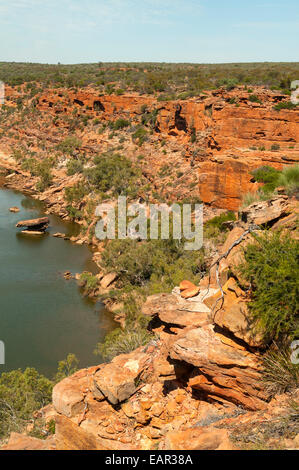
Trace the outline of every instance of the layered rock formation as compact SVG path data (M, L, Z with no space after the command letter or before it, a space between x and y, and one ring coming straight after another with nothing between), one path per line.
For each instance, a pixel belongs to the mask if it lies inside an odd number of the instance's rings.
M222 90L210 91L188 100L170 101L159 101L153 97L131 94L118 96L114 95L99 95L92 89L76 92L69 90L47 90L35 96L33 104L39 113L39 129L34 125L23 128L16 128L12 125L11 137L16 132L16 139L5 136L2 140L3 149L8 153L20 139L28 142L33 150L40 151L39 144L43 140L51 150L58 144L64 133L67 135L68 128L77 119L77 127L86 118L83 130L74 129L70 130L83 140L83 145L79 153L86 158L108 149L119 144L117 138L110 134L109 125L105 131L100 130L101 125L123 119L130 123L136 129L151 116L152 123L141 149L136 149L130 132L125 129L121 131L123 152L133 161L139 165L138 156L143 155L142 172L154 189L166 187L169 199L178 200L188 197L200 197L205 204L216 208L237 210L244 193L257 190L258 185L252 178L251 171L263 165L269 165L278 169L298 161L299 117L299 110L275 109L276 104L287 102L290 97L257 86L251 92L241 87L230 91ZM22 95L15 89L8 90L9 105L16 107L16 102ZM0 167L12 168L11 162L0 155ZM57 179L57 188L63 182L61 172L55 170L54 174ZM87 121L94 119L98 123L94 127L85 125ZM162 176L165 167L169 167L170 177ZM49 133L49 120L55 123ZM18 174L26 174L17 167ZM158 149L162 143L164 148ZM174 180L175 188L171 186ZM57 196L60 190L55 190Z
M245 291L237 266L242 260L242 250L252 238L248 233L219 263L220 291L215 265L210 276L203 279L199 287L184 283L183 289L175 288L172 293L149 296L143 307L143 314L151 317L150 326L155 336L151 343L128 354L118 356L109 363L82 370L54 386L52 414L56 422L55 446L59 449L214 449L234 449L230 431L276 416L282 406L268 402L270 397L261 380L261 357L264 347L263 336L252 329L247 307L249 293ZM161 186L161 167L167 163L179 173L183 169L182 197L189 195L191 186L189 175L200 175L196 191L207 205L235 210L239 207L242 193L257 189L250 173L254 168L267 164L278 168L297 161L298 128L299 118L298 111L274 111L273 106L287 97L262 89L255 89L261 103L251 103L248 91L236 89L230 92L215 91L191 100L176 102L158 102L149 97L127 96L98 96L94 91L65 93L50 90L38 98L36 105L42 116L54 117L73 114L93 116L104 122L120 118L129 119L134 126L140 125L140 115L157 110L157 118L148 142L142 148L146 161L142 170L154 188ZM267 225L276 228L286 228L293 233L297 222L297 205L283 194L268 201L255 203L242 212L217 255L225 254L249 225ZM64 189L80 181L79 175L67 176L64 167L53 170L55 184L38 196L47 203L49 209L66 216ZM81 135L83 142L82 155L88 152L89 157L109 148L107 135L88 131ZM23 172L15 161L2 157L6 170L16 172L8 175L7 180L31 190L35 187L36 180ZM59 132L54 136L31 129L21 129L22 138L34 143L42 138L56 146L59 141ZM135 164L141 148L136 149L128 134L124 149ZM101 287L106 290L117 277L111 272L107 277L100 276ZM47 448L47 444L25 441L24 448ZM155 146L165 140L164 156ZM175 184L168 192L178 196ZM271 146L279 144L281 150L271 151ZM8 446L15 446L15 435Z
M22 228L24 233L36 233L41 234L45 232L48 227L50 222L48 217L44 217L40 218L20 221L16 224L17 229L18 228Z
M146 107L148 112L157 111L155 130L162 137L173 138L183 146L186 158L198 168L200 198L207 204L217 207L234 210L238 209L242 193L256 190L257 184L252 180L251 171L262 165L269 165L279 169L286 165L298 162L298 153L296 149L299 138L299 112L295 110L282 110L278 111L273 108L276 104L289 98L262 88L255 88L254 94L260 102L252 102L250 93L241 88L229 92L221 90L210 92L187 101L157 102L151 98L134 95L114 96L97 96L92 92L69 93L67 102L63 94L47 93L39 98L39 109L55 114L70 112L74 108L83 113L92 113L104 121L115 120L120 117L136 121ZM193 132L196 141L190 144L190 136Z

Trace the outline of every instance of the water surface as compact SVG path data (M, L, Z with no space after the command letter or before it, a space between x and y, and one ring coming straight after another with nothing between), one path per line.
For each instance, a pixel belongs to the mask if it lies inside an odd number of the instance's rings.
M110 314L104 309L103 305L82 297L75 281L68 281L63 278L63 273L68 270L74 273L95 270L88 247L76 245L68 241L52 237L51 233L62 232L72 236L78 229L77 224L67 223L54 216L50 216L49 235L36 236L22 234L14 225L20 220L45 216L42 204L17 192L0 188L0 340L5 342L6 362L5 366L0 365L0 372L28 366L36 368L48 376L52 376L57 368L57 362L65 358L68 353L74 353L80 360L80 367L90 366L102 361L92 353L96 343L102 340L107 332L112 330L115 326ZM20 212L15 214L8 211L11 206L20 207Z

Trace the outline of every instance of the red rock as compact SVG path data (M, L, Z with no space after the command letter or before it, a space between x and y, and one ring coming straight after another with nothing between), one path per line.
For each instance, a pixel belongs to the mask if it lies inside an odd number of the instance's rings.
M199 287L195 286L194 287L188 288L181 292L181 297L185 298L183 299L188 299L194 297L199 293L200 289Z
M10 450L8 451L25 450L55 450L56 446L54 436L44 440L28 436L23 434L12 432L10 436L9 440L7 444L0 448L0 450Z
M49 224L49 218L47 217L42 217L44 218L31 219L29 220L19 221L16 225L17 228L26 227L39 228L39 227L43 228L44 227L46 228Z
M141 350L128 354L123 354L114 358L111 363L107 364L94 375L94 380L99 390L109 401L111 403L115 405L126 400L127 399L136 392L138 385L138 379L146 369L151 359L150 355L142 352Z
M86 368L83 375L81 371L71 376L66 378L54 386L52 399L54 407L56 411L68 417L71 417L83 412L85 406L84 401L87 391L90 386L90 379L86 373Z
M184 431L172 432L168 433L165 437L165 445L163 446L163 450L234 450L235 448L229 438L228 430L209 427L207 428L190 428Z
M106 289L108 287L117 279L118 275L115 273L110 273L106 275L101 279L100 284L103 289Z
M171 294L157 294L148 297L142 308L142 312L144 315L153 316L158 315L161 321L170 324L182 326L203 326L209 322L209 314L210 310L206 308L206 306L200 302L193 302L185 300L178 296Z
M180 284L179 287L181 291L188 289L190 289L191 287L191 289L196 287L193 283L187 280L183 280Z
M88 431L77 425L69 419L63 416L58 416L56 419L56 440L57 450L132 450L132 446L107 438L102 438L93 433Z
M233 345L224 344L214 332L212 326L208 326L203 328L192 329L185 334L180 336L171 348L170 355L173 359L181 360L198 368L198 374L189 380L189 384L193 388L201 390L207 393L221 397L236 404L240 404L249 409L261 409L265 407L265 401L269 397L262 385L260 373L261 367L257 356L246 351L234 348Z

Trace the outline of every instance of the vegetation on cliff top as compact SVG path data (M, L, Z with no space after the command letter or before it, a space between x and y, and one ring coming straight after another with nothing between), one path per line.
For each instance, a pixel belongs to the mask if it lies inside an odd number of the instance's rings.
M229 90L238 85L262 85L289 92L291 81L297 80L299 71L299 63L252 63L214 64L196 64L180 63L176 64L158 63L102 63L67 65L55 65L0 62L0 79L11 86L19 86L25 83L28 90L33 96L37 93L39 86L46 87L63 87L67 88L93 86L103 93L108 94L114 93L120 95L128 91L133 91L143 94L165 94L164 99L185 99L198 94L204 90L224 86Z

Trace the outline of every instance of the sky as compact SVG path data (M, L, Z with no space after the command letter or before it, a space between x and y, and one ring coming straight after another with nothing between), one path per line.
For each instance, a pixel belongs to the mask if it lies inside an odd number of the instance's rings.
M0 61L56 63L65 63L116 62L184 62L207 63L276 61L280 62L299 61L299 15L298 0L137 0L0 0Z

